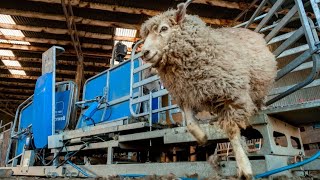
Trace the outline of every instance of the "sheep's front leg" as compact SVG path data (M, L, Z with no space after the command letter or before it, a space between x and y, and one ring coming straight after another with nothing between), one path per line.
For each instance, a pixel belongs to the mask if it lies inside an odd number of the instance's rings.
M188 131L192 134L200 145L202 145L206 144L207 140L207 136L204 132L200 127L197 122L197 120L196 120L193 112L191 108L183 108L184 113L184 119L186 120L187 126Z

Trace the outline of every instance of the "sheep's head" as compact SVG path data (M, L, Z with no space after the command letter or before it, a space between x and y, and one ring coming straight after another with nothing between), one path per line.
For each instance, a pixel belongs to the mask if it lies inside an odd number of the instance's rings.
M150 63L154 66L157 66L161 60L164 52L163 50L167 44L173 32L178 26L182 24L185 19L186 15L186 9L192 0L188 0L186 3L182 3L177 6L177 10L169 10L163 13L153 17L145 22L141 27L141 35L144 40L144 44L142 48L143 60L146 62Z

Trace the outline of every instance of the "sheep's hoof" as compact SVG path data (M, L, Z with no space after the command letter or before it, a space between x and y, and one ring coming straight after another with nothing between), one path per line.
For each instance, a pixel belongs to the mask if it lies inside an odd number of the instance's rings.
M252 174L253 173L244 173L243 171L239 173L240 175L239 174L239 179L244 180L253 180L254 178Z
M208 140L208 138L206 134L202 134L204 135L200 137L198 137L197 141L200 146L202 146L206 144Z

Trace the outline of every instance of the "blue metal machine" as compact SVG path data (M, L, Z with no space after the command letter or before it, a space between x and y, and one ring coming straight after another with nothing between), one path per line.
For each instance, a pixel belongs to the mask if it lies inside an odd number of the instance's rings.
M18 107L11 132L9 147L6 156L6 165L18 175L59 176L68 176L87 177L92 175L129 174L142 174L175 172L181 175L188 172L196 172L202 175L208 175L209 165L204 161L184 163L187 159L181 158L180 162L170 163L140 163L144 162L157 162L161 160L151 157L163 155L175 157L179 156L179 151L189 152L189 146L196 146L195 140L188 132L182 117L178 127L164 129L162 125L175 124L173 115L182 114L177 105L172 103L167 90L162 88L144 94L143 88L148 84L160 81L157 75L143 79L142 74L145 69L151 68L151 64L142 64L139 53L135 54L136 47L143 42L138 42L133 49L130 59L113 66L97 75L90 78L85 82L81 101L77 99L78 87L72 81L56 82L55 75L56 56L64 52L63 48L54 46L44 53L42 59L42 74L37 80L33 96L30 97ZM279 70L277 80L283 80L276 83L275 87L269 95L269 108L253 117L252 126L255 131L248 144L255 148L250 152L255 174L257 178L269 176L275 173L281 173L289 177L295 174L301 173L301 169L287 170L303 165L306 170L320 170L319 152L310 159L290 165L289 160L303 158L304 152L300 131L297 126L305 122L314 123L318 121L314 117L320 114L320 101L316 101L301 103L296 102L298 97L313 96L318 97L319 81L318 77L320 66L319 41L318 32L320 20L318 1L312 0L310 2L316 18L314 22L307 17L304 6L309 5L301 0L292 1L292 5L288 14L273 22L273 17L284 1L280 0L274 3L269 12L258 16L268 0L263 0L259 7L250 20L237 26L247 28L254 22L260 22L255 31L263 33L269 32L265 38L269 45L280 43L273 52L279 61L288 62ZM202 127L207 134L209 141L215 142L215 147L209 144L207 148L215 148L215 152L229 151L229 146L218 146L216 142L227 139L217 128L204 123ZM228 152L221 166L223 175L234 175L236 171L236 165ZM300 20L301 26L291 32L279 32L287 24L295 20ZM100 153L107 156L106 161L97 166L89 164L94 160L93 153ZM294 47L298 37L302 37L304 45ZM130 165L133 152L138 154L134 165ZM288 142L286 146L280 146L276 139ZM128 157L124 162L121 158L124 150ZM82 162L77 164L71 157L79 158ZM308 78L295 80L297 74ZM69 124L76 121L76 126L70 128ZM259 136L258 141L254 141L255 136ZM101 160L105 157L100 156L96 159ZM312 161L312 165L304 166ZM80 115L75 115L79 109ZM113 57L112 62L117 58ZM140 159L138 164L138 155Z

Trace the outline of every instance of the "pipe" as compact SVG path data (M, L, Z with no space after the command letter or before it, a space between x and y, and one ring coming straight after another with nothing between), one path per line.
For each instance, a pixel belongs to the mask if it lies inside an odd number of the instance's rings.
M266 177L283 171L291 169L304 165L313 161L320 157L320 151L319 151L314 155L309 158L309 159L293 164L279 168L269 171L265 172L266 173L259 174L255 176L256 179Z
M74 164L69 160L67 160L67 163L76 169L86 177L93 177L91 176L79 167Z

